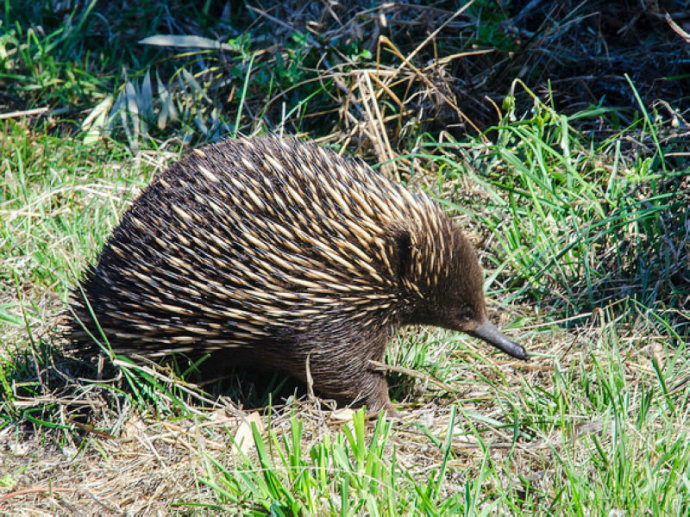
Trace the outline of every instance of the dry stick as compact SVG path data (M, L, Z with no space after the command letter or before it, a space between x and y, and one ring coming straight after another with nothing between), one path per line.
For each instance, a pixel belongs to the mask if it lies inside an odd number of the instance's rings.
M432 63L424 67L422 71L427 72L431 68L438 65L442 65L459 58L464 57L482 55L495 52L495 49L484 49L480 50L462 52L446 56L442 58L434 60Z
M386 148L383 152L387 151L389 163L383 164L382 169L386 172L387 176L399 179L397 165L394 160L395 156L390 143L385 126L382 114L380 111L378 103L378 96L374 90L370 78L371 73L365 73L364 76L370 95L370 100L376 113L376 119L380 127L379 127L383 142Z
M68 421L70 425L88 433L92 434L104 439L113 440L117 438L108 432L97 429L94 426L74 421L70 419Z
M485 100L487 100L493 107L496 112L497 116L497 120L501 120L502 116L501 111L494 100L489 97L488 95L484 95Z
M364 72L369 74L369 77L374 80L377 84L399 107L399 113L382 119L384 123L397 118L398 120L398 128L402 126L402 118L406 115L412 113L412 111L405 108L404 104L395 93L391 90L390 86L377 77L379 76L381 71L370 71L365 68ZM395 169L397 174L398 169L396 165ZM377 93L377 98L380 97ZM396 83L403 82L399 81Z
M376 135L371 134L365 121L357 119L353 114L348 111L343 112L349 120L350 119L353 123L353 127L348 136L348 140L352 138L356 132L361 130L372 142L376 142Z
M43 108L38 108L22 111L17 111L5 113L0 114L0 120L22 117L23 116L30 116L42 114L50 110L48 107L41 107Z
M419 45L415 49L407 58L404 58L399 51L386 36L382 36L379 40L379 44L377 50L377 71L380 60L380 44L383 39L391 46L396 54L400 57L403 62L398 68L395 75L397 75L405 64L409 66L409 61L413 58L433 39L448 25L456 18L471 6L475 2L473 0L458 10L445 22L436 29ZM464 55L468 55L476 53L484 53L489 51L480 51L456 54L452 56L448 56L445 60L449 60ZM414 67L410 67L418 73L420 73ZM430 67L426 67L425 70L429 68Z
M381 38L379 38L377 42L376 70L376 74L372 75L377 79L374 80L379 81L377 76L381 75L380 64L381 42ZM402 127L402 121L403 117L402 108L398 116L398 127ZM392 86L390 81L385 81L388 83L384 91L388 92ZM398 71L394 71L390 77L394 78L399 76L399 67ZM405 92L405 97L409 91L410 85L412 83L408 81L408 86ZM395 81L395 85L399 84L405 81L404 78L402 81L400 80ZM397 96L394 97L397 99Z
M311 353L308 353L307 357L305 361L305 370L307 393L307 397L311 402L322 403L328 405L327 400L317 397L314 392L313 385L314 385L313 378L311 372L310 363ZM334 406L332 409L336 408Z
M672 18L667 12L665 15L665 19L673 31L681 37L686 43L690 44L690 34L681 28Z
M349 132L344 139L338 154L342 156L357 130L362 130L367 135L369 139L373 141L372 135L369 134L364 121L360 121L346 110L345 115L353 122L353 126L349 131ZM387 116L382 120L385 122L389 122L403 115L408 115L412 113L412 110L406 110L399 115L397 114ZM317 143L320 139L316 139Z
M379 47L377 53L377 75L379 71L380 44L382 40L392 48L394 52L403 62L398 68L393 77L397 75L405 64L429 87L434 91L435 88L431 82L426 78L422 72L408 61L415 57L436 35L473 4L473 0L455 12L447 21L442 24L434 31L419 45L415 49L406 59L386 36L382 36L379 40ZM475 124L444 94L436 88L441 98L453 108L461 119L466 121L479 135L481 132ZM290 30L295 30L291 25L270 15L264 11L250 6L250 9L272 21ZM332 75L333 79L336 85L340 90L349 95L350 91L336 75ZM308 41L317 49L323 52L323 46L310 35L307 35ZM389 159L393 158L392 150L385 131L384 130L383 135L385 139L386 146L390 152ZM356 101L352 101L352 105L361 113L361 108ZM391 162L393 170L397 176L397 167L394 162ZM274 102L278 95L269 101L269 105ZM374 93L374 99L378 99L381 95ZM390 88L384 88L385 93L390 93ZM379 121L381 120L380 113L377 113ZM376 111L379 107L374 102ZM373 88L369 85L369 86L373 93ZM330 67L327 61L324 61Z
M139 442L141 444L153 454L163 468L167 469L168 467L160 455L148 436L144 433L138 433L134 436Z
M470 7L474 2L474 0L472 0L464 6L457 10L450 18L431 33L429 35L406 59L401 57L404 61L408 62L418 54L421 50L424 47L433 39L448 25L457 17ZM401 64L398 69L399 71L403 65ZM384 38L390 42L384 35L383 39Z
M385 36L381 36L379 42L387 44L394 54L400 58L417 76L420 79L432 90L437 91L438 95L454 110L460 119L464 121L473 128L482 139L483 143L489 143L488 138L482 134L481 130L447 97L440 89L436 88L430 80L414 65L408 61L389 39Z
M311 400L316 400L313 387L313 379L311 373L310 365L310 361L311 353L308 353L305 363L305 371L307 390L308 398Z
M371 79L373 79L381 89L383 89L388 96L397 104L401 111L401 112L406 110L404 104L398 97L390 88L389 86L378 78L379 72L374 70L372 71L365 69L361 71L367 73L368 73Z
M456 394L457 392L454 388L432 377L417 371L399 366L390 365L374 360L369 360L369 363L373 366L375 371L392 371L398 373L400 373L429 382L452 394Z
M377 155L380 162L385 162L392 158L392 156L388 156L384 144L387 140L387 135L385 130L380 123L381 115L377 108L376 96L371 85L371 83L368 79L368 74L360 74L358 84L369 124L375 137L372 141ZM384 164L382 168L385 176L389 178L393 178L389 164ZM369 96L365 95L369 89ZM372 107L376 114L372 113ZM367 87L365 89L365 82Z
M68 488L54 487L50 487L41 487L27 488L8 493L0 497L0 502L5 501L15 496L28 495L26 494L42 493L46 492L51 493L53 492L58 493L75 492L79 490L75 488Z

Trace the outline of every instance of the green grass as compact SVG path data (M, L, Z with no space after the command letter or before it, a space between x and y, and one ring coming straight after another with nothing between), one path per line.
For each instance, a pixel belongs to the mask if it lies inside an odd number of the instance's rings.
M374 22L364 14L351 18L366 27L363 37L333 29L316 35L296 21L274 48L275 28L243 4L224 11L211 2L148 2L125 10L91 1L62 13L47 2L5 2L0 17L0 114L41 109L40 113L0 118L0 449L0 507L14 513L88 511L241 513L251 515L690 515L690 375L689 262L690 172L683 130L665 119L664 106L649 103L631 76L623 80L633 105L624 109L605 102L573 111L556 108L553 91L538 96L535 87L518 82L504 92L500 114L480 135L443 126L443 109L429 116L429 105L450 91L420 77L428 61L478 45L500 52L520 50L503 29L506 12L479 1L466 14L480 32L441 33L434 51L427 47L412 59L419 72L409 73L386 47L379 58L365 40ZM454 214L475 243L485 269L490 316L528 349L534 359L527 364L507 359L467 336L431 329L406 329L390 343L386 362L419 372L419 377L390 371L391 394L404 417L399 421L329 411L281 378L247 378L242 371L198 389L197 363L180 357L159 366L118 357L114 365L91 365L63 354L58 330L67 297L86 265L93 262L121 214L151 177L191 146L231 135L280 130L310 136L376 163L389 162L409 187L425 189ZM375 88L393 154L372 145L379 120L359 86L359 70L380 69L397 79ZM408 22L399 33L392 11L390 37L406 56L431 32ZM174 38L138 43L146 37L170 33L223 39L224 52L203 48L205 39L184 50ZM682 99L669 99L682 117ZM547 73L535 65L525 77Z
M291 417L289 430L263 437L253 429L257 459L244 458L231 469L216 460L210 461L208 478L202 480L212 488L221 508L257 508L285 515L328 512L337 515L422 513L427 515L508 513L513 514L546 514L603 515L622 510L632 514L685 515L688 510L688 426L678 425L687 418L688 390L667 390L690 366L685 350L671 358L665 371L653 368L631 385L627 351L619 351L613 331L588 344L593 361L556 362L546 388L523 381L513 387L487 380L497 400L503 400L502 415L487 416L488 403L481 412L461 408L473 402L467 399L442 416L449 427L436 434L418 422L393 428L379 419L367 440L360 412L351 425L335 435L325 434L317 444L304 446L302 424L296 416ZM428 438L437 468L420 476L417 468L401 465L398 459L409 440L415 442ZM457 442L475 450L474 468L461 468L468 454ZM503 455L491 449L497 446L507 447ZM414 436L415 427L424 434Z
M667 167L662 153L658 151L634 161L621 155L620 140L636 128L626 128L614 137L598 143L584 137L571 125L573 120L600 115L602 110L593 110L566 117L541 104L535 107L533 116L491 128L497 142L489 146L479 162L467 168L460 163L469 145L461 143L425 144L434 153L426 156L447 169L450 177L465 174L481 185L486 197L471 207L444 200L447 206L468 214L493 234L493 241L503 255L490 257L496 266L496 279L510 278L497 292L507 300L538 299L540 304L557 310L561 318L628 297L634 297L647 306L666 300L672 308L678 308L686 291L671 279L685 267L674 255L687 237L678 226L686 215L688 196L679 185L688 173L687 169L664 172ZM657 263L660 267L650 268L649 263Z

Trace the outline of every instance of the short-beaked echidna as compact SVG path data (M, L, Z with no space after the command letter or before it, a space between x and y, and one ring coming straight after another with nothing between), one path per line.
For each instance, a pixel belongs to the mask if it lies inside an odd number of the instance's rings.
M401 324L428 324L464 332L482 339L517 358L529 358L523 347L510 341L487 319L481 269L472 246L438 204L423 194L412 194L360 162L346 159L312 144L268 136L227 141L195 150L156 177L124 214L93 267L88 270L80 288L74 290L71 303L76 317L71 326L71 336L79 348L102 336L91 315L91 310L114 352L157 356L178 352L207 352L232 348L261 365L278 368L305 381L308 361L313 386L321 393L343 402L365 403L371 411L391 407L384 375L371 367L370 360L382 361L387 343Z

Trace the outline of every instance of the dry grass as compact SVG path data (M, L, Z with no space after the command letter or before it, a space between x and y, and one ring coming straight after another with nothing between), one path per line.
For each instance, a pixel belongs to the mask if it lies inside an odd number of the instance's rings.
M649 461L650 451L659 451L658 439L687 441L689 364L666 347L665 336L651 334L650 327L622 333L621 356L610 351L610 337L620 335L602 312L578 332L548 332L528 339L527 347L536 352L535 360L526 367L512 361L484 359L481 363L469 357L451 363L447 380L458 388L457 398L441 392L432 385L417 385L409 390L408 403L401 406L402 418L395 422L385 447L384 458L395 452L398 467L421 484L444 467L448 473L442 489L446 497L464 490L469 480L484 475L483 492L489 494L505 491L523 497L523 509L531 513L544 505L560 508L552 496L571 482L569 469L576 469L582 477L596 481L600 470L591 460L597 449L615 451L624 435L628 467ZM117 407L94 388L80 396L81 403L90 405L90 426L68 426L69 432L24 433L9 425L2 431L3 467L11 476L15 487L2 495L2 505L14 515L32 515L44 512L148 513L191 510L197 504L219 509L218 495L199 480L208 478L210 457L239 474L245 470L241 455L232 443L246 431L246 419L257 421L257 413L239 410L233 401L221 398L214 406L204 408L191 399L183 417L155 415L132 406L127 400ZM303 428L302 451L309 451L326 437L341 433L351 415L331 411L314 402L291 400L258 418L277 443L290 436L292 415L298 415ZM627 392L627 407L621 412L586 410L588 394L581 387L592 368L608 372L620 369L621 393ZM655 369L667 372L668 393L656 392L649 406L657 412L667 399L677 406L663 418L650 418L635 422L647 388L656 385ZM68 412L78 401L55 396L31 401L34 406L54 406ZM455 403L458 411L448 459L434 439L445 441ZM543 395L549 394L554 405L560 396L569 399L561 415L551 415ZM506 404L520 412L519 437L506 421ZM435 365L448 350L433 350L427 360ZM240 449L256 459L256 449L248 440ZM491 497L476 505L477 510L490 507ZM684 508L679 499L674 508Z

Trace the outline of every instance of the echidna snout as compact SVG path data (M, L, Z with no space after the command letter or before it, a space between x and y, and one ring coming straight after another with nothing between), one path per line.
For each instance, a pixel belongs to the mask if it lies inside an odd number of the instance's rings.
M280 369L305 381L308 363L315 390L345 403L365 403L371 411L391 407L384 375L372 369L371 360L382 362L386 345L397 328L405 324L430 324L470 333L521 359L528 358L524 349L501 334L487 319L482 286L482 273L472 247L438 204L422 194L414 195L358 161L349 160L313 145L268 136L221 142L190 153L154 179L124 215L70 301L76 316L70 328L74 345L88 350L103 332L114 352L158 356L175 352L202 353L230 349L258 364ZM92 321L91 308L99 323Z
M488 318L483 290L483 274L474 250L457 229L451 244L455 246L451 255L456 261L448 266L450 281L443 285L439 285L433 294L438 300L429 300L423 305L424 311L413 316L409 323L430 324L465 333L481 339L508 354L519 359L528 360L529 356L524 347L508 339Z
M486 318L482 323L473 330L467 331L468 334L481 339L489 343L513 357L524 360L529 360L529 356L524 347L510 340L494 325Z

